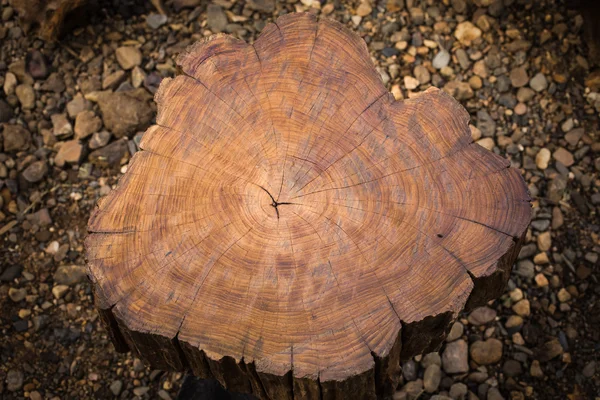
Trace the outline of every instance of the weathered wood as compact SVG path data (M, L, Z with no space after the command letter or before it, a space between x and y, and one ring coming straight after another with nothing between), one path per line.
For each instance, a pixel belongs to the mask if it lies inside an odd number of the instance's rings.
M157 368L192 370L195 375L218 380L229 391L251 393L259 399L383 399L395 390L399 376L399 360L438 348L461 309L491 300L502 292L530 219L530 200L522 177L506 160L473 143L468 126L469 115L453 98L433 87L414 99L397 102L384 87L362 40L340 24L308 14L291 14L266 27L253 46L223 34L194 45L178 58L181 76L163 81L156 96L158 107L157 123L147 131L118 188L102 200L89 221L87 255L98 308L111 316L109 329L141 357Z

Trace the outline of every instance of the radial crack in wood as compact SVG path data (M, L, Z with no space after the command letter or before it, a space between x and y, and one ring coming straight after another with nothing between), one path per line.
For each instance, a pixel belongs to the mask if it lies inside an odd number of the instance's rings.
M157 93L157 124L149 128L118 187L102 200L90 219L87 255L98 307L118 350L130 349L156 368L193 371L196 376L216 379L229 390L250 393L261 399L315 399L386 398L398 385L400 360L439 347L460 310L487 302L501 294L530 220L530 199L519 171L509 168L509 162L471 142L467 111L448 95L432 87L415 99L396 102L384 87L370 59L365 42L338 23L308 14L289 14L266 27L253 46L221 34L195 44L178 57L179 77L164 80Z

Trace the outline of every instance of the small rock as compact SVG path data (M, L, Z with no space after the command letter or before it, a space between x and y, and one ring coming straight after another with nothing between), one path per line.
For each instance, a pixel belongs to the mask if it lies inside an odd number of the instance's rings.
M543 170L547 169L551 158L551 153L548 149L544 148L542 148L537 154L535 159L537 168L541 170Z
M74 265L65 265L58 268L53 277L55 283L62 285L72 286L73 285L85 281L87 277L87 272L85 267Z
M26 64L27 72L35 79L46 79L50 73L50 69L47 61L44 55L38 50L31 50L26 56Z
M560 146L553 154L553 158L561 163L566 167L571 167L574 163L574 159L572 154L567 150L561 147Z
M75 121L75 137L78 139L82 139L86 138L94 133L99 131L102 127L102 120L96 116L94 112L89 110L87 110L78 114Z
M543 232L538 235L537 240L537 244L540 251L546 251L550 250L552 243L551 235L550 232Z
M145 130L154 116L154 114L148 103L152 98L145 89L140 88L131 91L121 92L98 92L96 98L103 116L104 126L118 138L126 135L133 134L138 131Z
M460 101L470 99L475 95L472 89L468 83L454 80L453 80L444 85L443 90Z
M468 319L470 323L476 326L487 324L495 319L497 314L496 311L486 306L482 307L479 307L475 309L469 314Z
M493 387L488 390L486 400L505 400L505 399L500 392L498 388L494 387Z
M542 378L544 375L539 362L538 360L533 360L533 362L531 364L530 371L530 375L533 377L538 378Z
M409 76L404 76L404 84L407 90L412 90L416 89L419 85L420 84L419 80L413 77Z
M449 394L452 399L459 400L465 399L467 398L468 388L466 384L462 383L458 382L460 383L454 383L450 388Z
M523 299L512 306L513 311L518 315L522 317L526 317L530 315L530 303L527 299Z
M29 146L31 142L31 135L28 130L19 125L5 125L3 133L3 144L5 152L11 152L15 151L26 150Z
M484 138L477 141L476 143L481 146L490 151L492 151L495 145L493 138L487 137L489 138Z
M553 339L540 346L536 351L538 359L542 362L546 362L550 360L563 354L564 350L558 339Z
M522 103L526 103L530 101L535 95L535 91L529 88L525 87L521 87L518 91L517 93L517 97L518 101Z
M48 171L48 167L46 161L36 161L27 167L23 172L23 177L29 182L34 183L38 182L44 178Z
M420 65L416 67L415 68L413 72L415 77L418 81L421 84L425 84L429 82L431 78L430 72L429 72L427 68L421 65Z
M118 140L106 146L92 152L89 156L89 162L95 165L104 166L104 167L117 166L121 165L121 160L129 154L128 149L127 140L123 139L124 140Z
M548 85L547 79L546 78L544 74L540 72L540 73L536 74L530 81L529 84L531 88L537 92L540 92L547 89Z
M504 363L503 367L503 371L505 375L509 377L513 377L520 376L522 373L522 368L521 363L515 360L508 360Z
M438 388L442 377L440 366L436 364L432 364L426 368L423 379L423 384L425 392L431 393L436 392Z
M57 299L61 299L66 294L69 289L70 288L66 285L57 285L52 288L52 292L53 296Z
M421 8L417 7L411 7L409 10L410 15L412 23L415 25L421 25L424 23L425 19L425 14Z
M131 75L132 84L134 88L138 88L141 87L145 80L147 75L146 74L143 69L142 69L138 66L137 66L132 70Z
M112 382L109 388L113 395L118 397L121 392L123 386L123 382L119 380L115 380L117 381Z
M464 331L464 327L461 323L457 321L453 325L446 339L447 342L451 342L456 340L460 338L463 335Z
M17 77L12 73L11 72L7 72L5 76L4 82L3 89L6 95L9 96L14 94L18 83Z
M53 133L55 136L64 138L67 137L72 136L73 132L72 126L67 117L67 114L52 114L51 118L53 126Z
M212 32L218 33L219 32L223 32L228 23L227 16L219 5L213 4L209 4L207 8L207 20L208 26Z
M55 158L55 164L59 167L63 167L66 163L75 164L79 163L82 155L83 147L78 140L72 140L63 143L58 152Z
M91 109L91 103L87 100L80 94L77 94L66 106L69 117L75 119L80 112Z
M23 268L21 265L10 265L9 267L4 270L0 276L0 281L3 282L10 282L17 278L21 275Z
M7 390L11 392L15 392L21 389L23 385L24 378L23 371L15 369L10 369L7 374L6 377Z
M513 69L510 73L510 77L511 83L513 87L518 88L525 86L529 81L529 77L528 75L525 67L518 67Z
M162 14L152 13L146 18L146 22L151 29L157 29L166 23L168 19L166 15Z
M8 292L8 295L11 300L16 303L20 302L20 301L24 300L27 295L27 290L24 288L18 288L20 289L14 288L10 288Z
M576 146L583 136L585 132L583 128L578 128L576 129L571 130L565 135L565 139L572 147ZM1 112L0 110L0 114L1 116Z
M449 374L458 373L463 373L468 372L469 368L468 361L468 345L463 339L448 343L442 355L442 363L444 371Z
M450 59L450 53L444 49L441 49L434 57L432 61L432 64L434 68L439 70L449 65Z
M487 111L483 110L479 110L477 113L477 127L481 130L483 137L494 137L496 130L496 123L494 119L490 115Z
M582 371L582 373L586 378L590 378L594 376L596 369L596 362L594 361L589 361L585 366Z
M246 3L248 7L254 10L267 13L271 13L274 11L275 7L275 0L247 0Z
M93 134L88 144L89 148L93 150L96 149L103 147L107 145L111 137L110 133L106 131L101 131Z
M32 86L27 84L21 84L16 87L15 93L23 109L33 109L35 106L36 96Z
M367 16L372 13L372 8L369 4L368 2L363 2L357 7L356 11L356 15L363 17Z
M473 41L481 37L482 31L470 22L466 21L460 23L456 28L454 35L459 41L462 44L466 46L470 46Z
M119 85L125 81L127 77L126 72L122 70L118 70L110 74L103 79L102 86L103 90L109 89L113 90L117 88Z
M563 303L570 301L572 297L570 293L564 288L561 288L557 294L557 297L560 302Z
M493 364L499 361L502 357L502 353L503 347L502 342L495 338L491 338L484 341L477 341L471 345L470 351L470 355L473 360L478 364L482 365L486 365Z
M142 61L142 54L139 49L131 46L123 46L118 48L115 52L117 60L122 69L129 70L140 65Z
M144 396L149 390L150 388L146 386L141 386L133 389L133 394L140 397Z

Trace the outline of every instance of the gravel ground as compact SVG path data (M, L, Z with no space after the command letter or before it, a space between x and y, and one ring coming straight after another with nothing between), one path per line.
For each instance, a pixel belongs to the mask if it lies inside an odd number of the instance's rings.
M355 1L175 0L165 2L172 13L166 18L156 13L149 1L105 0L90 22L66 35L59 44L47 44L23 33L7 0L0 0L0 393L1 399L174 398L182 381L181 374L153 371L129 355L116 354L98 319L86 275L83 244L89 212L99 197L106 194L125 170L143 132L156 115L152 97L162 77L175 75L174 56L188 45L214 32L227 32L252 42L267 22L286 12L308 11L336 19L359 33L366 41L383 80L398 100L433 86L446 89L471 112L473 140L508 159L523 172L533 199L533 221L505 294L500 299L459 318L440 352L420 356L403 364L403 378L394 399L600 399L600 292L598 260L600 252L600 143L599 138L600 72L588 56L588 44L584 41L582 16L559 0L391 0Z

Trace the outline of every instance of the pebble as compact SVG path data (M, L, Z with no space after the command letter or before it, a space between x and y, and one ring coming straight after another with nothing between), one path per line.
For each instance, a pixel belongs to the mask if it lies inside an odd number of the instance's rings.
M22 175L28 182L35 183L41 181L46 175L48 171L48 167L46 161L35 161L24 170Z
M87 279L87 271L85 267L76 265L64 265L59 267L58 268L53 277L55 283L63 285L71 286L84 281Z
M530 315L530 303L527 299L523 299L512 306L513 311L518 315L522 317L526 317Z
M432 393L438 390L439 385L441 381L442 375L441 371L440 366L436 364L432 364L427 367L424 374L423 381L423 385L425 392Z
M109 387L110 391L112 392L114 396L119 396L120 392L121 393L123 386L123 382L119 380L115 380L117 381L112 382Z
M97 102L102 113L104 126L118 138L122 137L126 135L131 135L148 127L155 114L150 107L149 102L152 98L145 89L140 88L124 92L98 92L93 100Z
M5 125L3 133L3 146L5 152L11 152L23 150L26 150L29 146L31 142L31 135L28 130L19 125Z
M24 376L23 372L19 369L10 369L6 375L6 389L11 392L15 392L19 390L23 387Z
M450 332L447 337L446 340L447 342L451 342L456 340L460 338L463 334L464 330L464 326L459 322L457 320L452 326Z
M102 127L102 120L96 116L94 112L90 110L84 110L77 115L75 122L75 138L80 139L80 140L86 138L94 133L99 131Z
M477 341L472 344L469 353L472 359L478 364L482 365L486 365L493 364L499 361L502 357L503 346L501 341L495 338L491 338L484 341Z
M464 373L469 371L468 356L468 345L464 340L460 339L446 344L446 347L442 354L442 363L444 371L449 374Z
M32 86L28 84L20 84L15 88L15 93L23 109L31 109L35 108L36 96Z
M356 11L356 15L363 17L367 16L372 13L372 8L367 1L363 1L357 8Z
M525 86L529 81L529 77L527 73L527 71L525 67L515 67L510 73L510 77L511 83L513 87L518 88Z
M548 86L548 83L546 78L544 74L540 72L535 75L529 82L530 87L537 92L540 92L546 90Z
M65 138L73 135L73 128L68 118L67 119L67 114L53 114L51 117L53 128L53 134L58 137Z
M564 303L570 301L572 298L571 294L564 288L561 288L558 293L557 296L558 300L562 303Z
M226 15L223 10L219 5L213 4L209 4L207 8L207 18L208 26L212 32L218 33L219 32L223 32L228 24L228 20Z
M416 89L419 85L420 84L418 79L415 78L410 76L405 76L404 79L404 84L407 90L412 90Z
M90 149L94 150L105 146L107 145L111 137L111 134L107 131L101 131L93 134L90 140L88 145Z
M566 167L571 167L574 163L574 158L572 154L567 150L561 147L560 146L553 154L553 158L561 163Z
M27 67L27 71L32 78L37 79L46 79L50 73L50 67L46 58L39 50L33 50L27 53L25 61Z
M157 29L166 24L168 19L166 15L162 14L153 13L149 15L148 15L146 19L146 22L151 29Z
M454 36L458 39L460 43L466 46L470 46L473 41L481 37L482 31L470 22L466 21L458 24L454 33Z
M10 288L8 292L8 295L11 300L16 303L20 302L20 301L24 300L27 294L27 290L24 288L18 288L20 289L14 288Z
M537 154L535 160L537 168L541 170L544 170L548 168L551 157L551 153L548 149L544 148L542 148Z
M584 128L578 128L571 130L565 134L565 139L569 145L575 147L579 142L582 138L584 134L585 133Z
M55 163L58 167L62 167L67 163L73 164L77 164L80 162L83 150L82 144L77 140L71 140L63 143L54 159Z
M552 240L550 232L543 232L538 235L537 240L537 244L540 251L546 251L550 250L552 244Z
M9 96L14 94L18 83L17 77L12 73L11 72L7 72L4 78L6 78L4 80L3 89L6 95Z
M493 321L496 317L497 314L496 311L486 306L482 307L479 307L470 312L468 318L468 322L476 326L483 325Z
M432 65L434 68L439 70L449 65L450 59L450 53L444 49L441 49L434 57L432 61Z
M131 46L123 46L116 49L115 53L117 61L121 67L125 70L129 70L137 66L141 65L142 59L142 54L138 48Z
M69 288L67 285L57 285L52 288L52 293L55 299L60 299L68 292Z
M489 137L488 138L484 138L477 141L476 143L486 149L490 151L492 151L495 145L494 139Z

